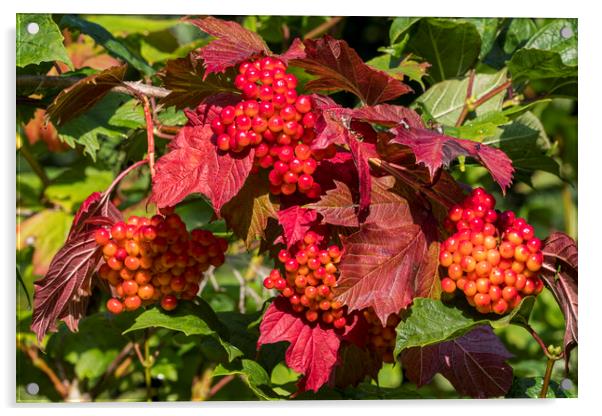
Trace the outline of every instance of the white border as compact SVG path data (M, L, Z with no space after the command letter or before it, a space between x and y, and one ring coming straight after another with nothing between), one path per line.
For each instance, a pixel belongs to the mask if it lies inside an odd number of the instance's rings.
M5 337L0 344L1 356L4 360L0 389L3 405L9 407L9 413L80 414L106 414L107 409L124 409L137 413L135 404L113 404L34 406L15 406L14 305L14 231L15 160L13 143L15 113L13 96L15 91L14 70L15 12L166 14L278 14L303 15L459 16L474 17L501 16L532 17L579 17L579 57L580 61L579 122L579 237L581 280L580 298L581 306L579 361L579 399L546 401L529 400L461 401L438 400L424 401L262 403L202 403L142 405L146 414L163 416L167 413L224 414L240 413L265 416L274 414L301 415L317 412L326 412L330 415L365 414L376 408L392 413L436 412L448 415L481 412L491 415L528 411L550 415L563 413L588 414L601 398L601 377L600 296L599 248L600 228L600 158L602 154L600 73L602 68L600 48L602 17L589 2L501 0L495 2L477 1L392 1L372 0L357 2L338 0L275 1L271 0L223 1L189 0L149 1L31 0L16 2L10 0L2 3L3 39L3 97L0 101L2 124L5 135L2 141L2 187L0 191L3 199L0 229L3 233L1 254L4 273L0 278L3 284Z

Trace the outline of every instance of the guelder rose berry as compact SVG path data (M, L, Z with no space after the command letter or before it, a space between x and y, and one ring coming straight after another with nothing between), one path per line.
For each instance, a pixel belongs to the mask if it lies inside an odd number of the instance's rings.
M495 210L495 199L481 188L475 188L461 205L452 206L444 223L453 234L441 244L439 259L440 266L445 269L441 282L442 291L453 295L458 291L463 293L468 303L482 313L504 314L517 307L524 296L539 294L543 288L543 282L537 274L543 264L543 255L541 251L541 241L535 236L533 227L510 211L501 213Z

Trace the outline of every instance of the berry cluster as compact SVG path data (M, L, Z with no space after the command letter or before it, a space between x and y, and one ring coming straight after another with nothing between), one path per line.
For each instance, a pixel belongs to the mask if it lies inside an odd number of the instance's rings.
M482 313L491 313L504 314L517 306L525 295L538 295L543 288L543 283L537 274L543 264L543 255L541 251L541 242L534 234L534 228L521 218L517 218L512 211L499 212L495 210L495 199L481 188L476 188L462 204L451 208L446 219L446 226L456 232L442 244L439 260L440 265L447 269L447 276L441 280L443 292L453 293L458 289L464 293L468 302Z
M374 312L372 308L363 310L363 315L369 325L368 347L375 352L377 356L381 358L384 363L395 363L394 352L396 338L396 327L401 320L398 314L390 314L384 326L381 324L380 320Z
M338 270L336 264L340 262L341 256L341 249L335 245L325 247L319 234L314 231L308 231L302 240L292 247L290 251L283 249L278 253L278 260L283 264L285 272L284 276L279 269L275 269L263 280L264 287L280 291L290 302L294 311L300 313L304 312L305 317L308 321L313 322L319 319L326 324L331 324L336 328L343 328L347 323L347 316L346 311L341 302L333 300L332 288L336 286L337 278L336 274Z
M238 153L249 147L255 147L255 159L254 170L271 168L269 175L271 193L290 195L297 190L311 198L319 197L321 190L319 184L314 182L312 175L316 169L318 160L325 156L323 151L312 151L310 146L315 137L314 127L317 116L312 110L312 102L309 96L303 95L298 96L296 91L297 79L294 75L286 73L287 66L281 60L271 57L266 57L252 62L244 62L239 67L239 72L234 81L235 87L242 91L244 100L233 106L224 107L219 116L212 120L211 126L216 138L216 144L220 150Z
M107 309L114 314L119 314L124 310L133 311L144 305L148 305L159 301L164 310L173 310L177 305L178 299L191 300L197 295L203 274L210 266L218 267L225 262L224 253L228 247L225 239L216 237L209 231L196 229L188 233L184 223L177 214L172 213L166 216L156 215L151 218L132 216L125 222L118 222L110 228L98 228L95 233L95 239L98 245L102 246L104 261L98 271L99 276L110 284L116 297L111 298L107 304Z

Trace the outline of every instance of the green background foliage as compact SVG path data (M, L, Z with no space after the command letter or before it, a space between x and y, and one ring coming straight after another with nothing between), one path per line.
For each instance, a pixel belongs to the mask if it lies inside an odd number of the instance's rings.
M414 107L435 125L441 125L446 133L499 147L511 157L517 170L515 182L504 199L484 168L460 159L449 168L458 181L492 190L501 209L511 209L535 226L537 236L543 237L558 229L577 239L577 21L562 19L470 19L347 17L332 27L329 32L355 48L364 61L395 76L403 76L416 93L397 98L396 103ZM231 239L226 264L205 281L200 302L169 316L157 309L111 317L104 308L108 294L95 290L78 334L69 333L64 325L44 340L42 359L60 379L72 380L69 394L81 400L146 400L145 373L150 370L152 400L234 400L281 399L293 393L298 375L284 365L284 346L270 345L255 354L260 316L271 294L260 283L273 265L230 234L221 220L211 222L214 213L205 199L189 198L176 209L190 229L201 226ZM68 233L70 221L82 201L92 192L104 190L119 171L145 156L146 140L142 108L128 96L112 92L80 116L58 127L54 137L34 110L46 108L62 87L17 82L17 209L18 231L17 268L17 401L62 401L47 372L27 354L38 349L30 329L33 281L40 278ZM62 78L99 72L98 61L128 63L127 80L143 79L158 84L157 73L169 59L181 58L210 40L204 33L174 16L131 16L17 15L17 79L51 73ZM457 398L449 382L438 374L432 383L420 389L405 380L400 366L387 364L379 371L378 381L346 389L328 389L300 395L298 399ZM522 327L499 322L493 327L511 353L516 379L508 397L535 397L539 391L546 365L538 346ZM232 18L262 36L274 52L284 51L294 37L301 37L328 21L329 17L273 16L245 16ZM563 314L547 289L534 302L530 323L548 343L561 344L564 328ZM151 178L145 168L126 178L113 201L128 214L143 215L154 211L145 204ZM512 77L513 99L500 94L472 113L462 127L454 126L464 104L470 68L476 68L474 95L477 99ZM572 353L571 389L562 389L563 369L557 364L549 394L558 398L577 395L577 352ZM182 112L171 107L159 112L158 121L165 126L182 126L186 120ZM135 356L130 344L144 338L154 354L149 368ZM441 302L429 301L432 305L421 303L414 314L446 313ZM412 317L406 324L406 345L426 345L433 340L411 338ZM348 93L335 93L332 98L346 107L358 104ZM115 371L113 360L126 350L128 361ZM29 396L25 386L33 381L40 385L39 395ZM454 330L456 335L475 323L472 317L467 319ZM27 23L38 22L40 31L34 36L26 32ZM157 136L157 152L162 155L168 140ZM210 388L226 378L231 381L215 392ZM59 76L52 64L59 61L65 65ZM311 78L297 70L301 85Z

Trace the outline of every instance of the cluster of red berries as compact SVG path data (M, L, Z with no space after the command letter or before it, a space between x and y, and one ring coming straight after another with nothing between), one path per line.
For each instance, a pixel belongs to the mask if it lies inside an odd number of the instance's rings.
M402 319L396 314L390 314L384 326L382 324L380 320L374 312L372 308L363 309L363 315L369 325L368 336L368 348L375 352L377 356L381 358L384 363L395 363L394 352L396 338L396 327Z
M119 314L124 310L133 311L144 305L148 305L159 301L164 310L173 310L177 305L178 299L191 300L197 295L203 274L210 266L217 267L224 263L227 244L225 239L216 237L209 231L196 229L188 233L184 223L177 214L171 213L165 216L156 215L151 218L132 216L125 222L117 222L110 228L98 228L95 233L95 240L102 248L104 260L98 271L99 276L110 284L116 297L111 298L107 303L107 309L114 314Z
M341 250L337 245L325 246L319 234L314 231L308 231L302 240L293 246L290 251L283 249L278 253L278 260L284 265L284 276L279 269L273 269L263 282L265 288L278 290L284 296L288 298L295 312L302 313L308 321L314 322L319 319L326 324L331 324L336 328L343 328L347 323L347 313L341 302L333 300L334 296L332 288L336 286L338 269L336 265L341 260Z
M534 228L521 218L517 218L512 211L499 212L495 210L495 198L481 188L475 188L462 204L451 208L446 219L446 227L456 232L441 245L439 264L447 269L447 276L441 280L443 292L453 293L458 289L464 293L468 302L482 313L490 313L505 314L517 306L525 295L537 295L543 290L543 282L537 274L543 264L543 255L541 249L541 240L534 236Z
M255 61L242 63L234 82L235 87L242 91L244 99L235 106L227 106L222 109L220 115L212 120L211 126L216 138L217 147L222 151L241 152L250 146L255 148L254 170L271 168L269 175L271 193L289 195L298 190L311 198L317 198L321 193L320 185L314 182L312 175L316 169L318 160L325 156L323 151L316 152L311 150L310 146L315 137L314 127L317 116L312 110L311 97L304 95L297 96L297 79L294 75L286 73L287 66L277 58L265 57Z

